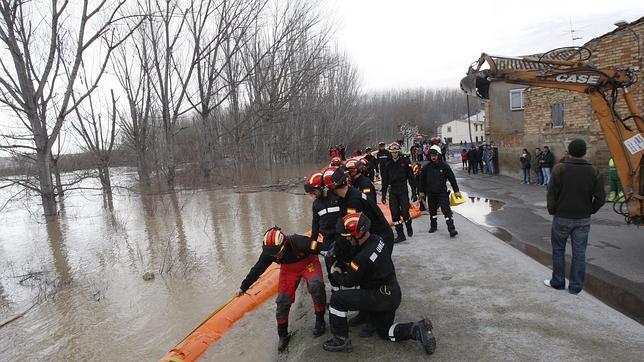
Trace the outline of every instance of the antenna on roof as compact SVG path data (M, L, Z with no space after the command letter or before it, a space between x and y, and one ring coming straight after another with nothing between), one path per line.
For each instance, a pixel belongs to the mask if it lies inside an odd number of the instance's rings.
M575 46L575 40L580 40L583 38L581 37L576 37L575 34L577 31L578 30L574 29L573 30L572 19L570 16L569 21L570 26L571 42L572 46Z

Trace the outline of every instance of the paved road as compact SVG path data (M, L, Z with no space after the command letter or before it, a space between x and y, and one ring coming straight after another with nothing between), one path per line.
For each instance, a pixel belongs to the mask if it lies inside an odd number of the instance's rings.
M454 217L460 234L450 239L443 223L436 234L428 234L428 216L413 221L417 233L407 241L395 246L393 256L403 294L402 302L396 317L397 321L417 320L422 316L429 317L434 323L438 344L433 360L483 361L502 360L640 360L644 345L644 326L616 311L586 292L575 295L545 287L541 282L550 273L549 269L460 215ZM359 338L355 327L350 333L354 347L352 354L324 352L322 348L323 341L331 337L329 332L318 338L313 338L310 331L315 321L310 298L302 284L290 313L290 329L294 334L287 353L278 354L276 350L277 339L274 318L275 303L269 302L247 315L207 352L204 360L280 361L420 361L428 358L416 341L396 343L381 340L377 337ZM251 340L275 340L273 345L254 345Z
M607 203L592 219L592 223L587 252L587 291L644 324L644 236L643 229L633 225L626 225L623 218L612 210L612 203ZM464 214L498 236L546 265L551 266L550 226L552 217L548 215L545 205L546 187L535 185L522 185L519 180L507 176L469 175L458 165L452 165L460 188L471 196L500 200L505 204L501 210L495 211L486 216L472 215L471 210L464 210ZM570 246L567 251L570 256Z

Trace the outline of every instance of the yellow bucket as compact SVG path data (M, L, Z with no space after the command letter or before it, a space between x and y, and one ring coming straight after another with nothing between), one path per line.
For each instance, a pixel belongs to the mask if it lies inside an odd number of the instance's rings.
M453 192L451 193L450 194L450 206L452 207L457 206L461 204L465 203L465 199L462 193L461 193L460 197L455 194L457 193Z

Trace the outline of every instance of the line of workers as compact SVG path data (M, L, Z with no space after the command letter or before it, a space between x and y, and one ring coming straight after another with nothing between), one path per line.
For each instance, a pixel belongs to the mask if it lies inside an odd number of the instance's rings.
M410 238L413 234L412 220L409 213L411 188L411 201L425 203L430 215L430 233L437 231L437 208L441 208L451 237L457 236L449 201L449 192L445 183L449 181L456 195L460 196L458 185L450 166L442 160L440 146L431 146L430 161L422 167L401 154L400 144L394 142L387 148L382 141L374 156L368 147L365 156L344 161L334 155L330 166L307 176L304 185L305 192L313 198L311 236L287 234L275 225L264 232L262 253L241 284L238 296L242 296L273 262L281 264L276 305L278 352L287 348L291 335L288 328L289 313L300 280L304 279L312 299L316 318L312 333L316 338L326 332L325 312L328 306L331 338L323 343L324 350L332 352L349 352L353 349L349 335L349 326L364 325L359 336L368 337L377 333L383 339L397 342L411 339L419 342L427 354L432 354L437 346L431 321L425 318L415 322L395 323L395 313L401 302L401 292L391 255L395 244L406 240L404 230ZM380 175L382 184L380 201L384 204L388 203L396 233L396 237L377 203L377 193L373 182L376 172ZM332 296L328 304L324 279L318 255L323 255ZM359 311L357 315L348 320L348 311Z

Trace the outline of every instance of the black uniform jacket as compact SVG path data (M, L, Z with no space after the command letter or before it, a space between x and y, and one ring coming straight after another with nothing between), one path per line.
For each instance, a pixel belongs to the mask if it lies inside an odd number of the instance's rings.
M448 164L440 160L435 163L431 161L422 167L420 178L420 191L429 194L435 194L446 193L447 191L446 181L449 181L455 193L456 192L460 192L453 172Z
M389 151L384 149L382 150L379 149L376 156L377 158L378 165L378 169L381 173L384 165L390 158L391 160L391 155Z
M382 180L382 187L381 192L385 196L390 186L391 192L398 193L407 193L407 182L412 189L412 193L416 193L416 186L413 180L413 174L410 166L411 164L410 160L405 156L401 156L396 160L390 159L381 170Z
M377 169L378 165L377 164L377 160L371 153L367 153L364 157L364 160L368 161L367 162L367 176L372 175L373 175L374 170Z
M365 194L375 203L377 203L376 190L374 185L368 177L361 173L356 179L352 180L352 186L360 191Z
M324 249L320 243L305 236L296 234L287 236L286 244L283 256L280 260L269 254L264 250L263 250L254 266L250 270L248 274L241 284L240 290L245 291L249 288L273 262L280 264L289 264L297 262L312 254L318 254L320 250Z
M369 238L362 245L357 248L354 256L350 263L346 273L332 273L330 277L343 286L348 287L360 286L361 289L376 289L385 286L391 287L398 286L394 265L390 256L391 253L384 249L389 248L378 235L371 234Z
M381 236L386 235L389 231L390 227L384 215L375 202L367 197L367 195L352 187L348 187L348 189L344 199L340 199L341 216L343 216L349 213L363 213L370 219L371 223L370 232Z
M317 240L319 233L323 235L325 243L330 243L334 241L337 236L336 227L337 220L341 216L341 212L339 204L339 197L330 191L328 195L322 198L317 198L314 200L312 209L313 215L311 231L311 239Z

